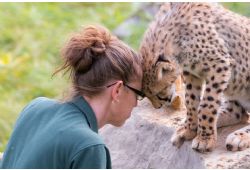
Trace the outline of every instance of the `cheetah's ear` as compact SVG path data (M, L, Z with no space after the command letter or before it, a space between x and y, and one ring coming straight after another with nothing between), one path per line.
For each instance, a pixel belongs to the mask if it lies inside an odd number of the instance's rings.
M165 64L161 66L158 71L158 80L160 80L167 74L168 74L174 70L174 66L173 68L170 64Z
M169 59L164 56L164 54L160 54L158 57L157 63L158 62L163 62L170 63Z

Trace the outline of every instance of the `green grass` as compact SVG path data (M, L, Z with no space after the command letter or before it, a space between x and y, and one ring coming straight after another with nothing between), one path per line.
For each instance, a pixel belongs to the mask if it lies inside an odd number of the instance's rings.
M80 29L82 25L95 24L101 24L112 30L113 30L121 23L135 12L138 7L138 3L0 3L0 31L1 35L0 42L0 105L0 152L3 152L12 131L15 121L23 107L31 100L39 96L45 96L54 98L59 96L67 86L68 80L59 76L51 78L51 74L60 62L59 51L69 34ZM132 35L123 40L136 49L138 49L139 43L148 23L148 19L145 19L132 28ZM232 10L237 11L245 15L250 16L249 3L222 3L228 8Z

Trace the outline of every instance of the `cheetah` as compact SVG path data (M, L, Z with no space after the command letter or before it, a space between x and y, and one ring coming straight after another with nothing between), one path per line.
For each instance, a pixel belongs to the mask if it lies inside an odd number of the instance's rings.
M171 139L173 145L180 147L185 140L192 140L192 148L200 152L207 152L211 151L215 148L217 139L217 127L225 126L248 121L248 113L250 110L250 20L226 9L220 5L211 3L185 2L178 2L174 3L164 3L159 10L154 19L144 34L139 51L144 60L143 65L143 85L142 90L152 103L155 108L161 108L167 98L171 98L173 91L173 85L178 76L183 75L185 86L185 95L186 115L185 122L176 130ZM243 150L250 147L250 125L231 133L226 139L225 146L229 151Z

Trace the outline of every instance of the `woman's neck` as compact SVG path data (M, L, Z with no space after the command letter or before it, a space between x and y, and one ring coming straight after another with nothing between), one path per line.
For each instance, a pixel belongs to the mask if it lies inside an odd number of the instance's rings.
M98 129L102 128L106 123L107 125L109 111L109 107L110 103L108 99L105 96L101 95L96 97L91 97L83 96L88 103L91 107L93 110L97 120L98 128Z

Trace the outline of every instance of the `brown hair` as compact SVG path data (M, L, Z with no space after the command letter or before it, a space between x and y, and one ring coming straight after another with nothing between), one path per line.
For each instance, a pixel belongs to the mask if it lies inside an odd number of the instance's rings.
M130 81L138 80L138 76L142 76L141 65L141 59L132 49L110 33L105 27L99 26L87 26L79 32L73 34L63 48L62 47L61 55L64 61L62 66L53 73L55 74L63 70L66 72L70 71L70 77L72 80L72 90L66 98L70 99L75 96L80 95L92 96L100 93L111 80L121 80L125 83L132 82Z

